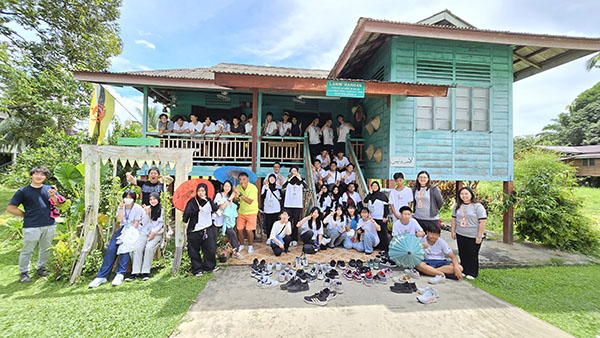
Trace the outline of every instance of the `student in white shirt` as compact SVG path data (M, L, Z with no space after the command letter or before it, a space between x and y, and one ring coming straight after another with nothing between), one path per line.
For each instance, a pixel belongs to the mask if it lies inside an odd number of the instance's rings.
M328 246L331 248L342 245L346 238L346 229L349 223L344 212L344 208L339 204L336 208L331 211L324 221L327 225L327 235L330 239Z
M332 162L329 167L329 171L326 171L327 175L327 178L324 183L328 188L331 191L335 185L339 187L342 179L342 173L341 173L337 170L337 166L336 162Z
M228 118L226 117L221 117L220 119L216 121L216 134L215 138L217 139L221 134L229 134L230 132L230 126L228 122Z
M350 163L347 157L345 156L343 151L338 151L337 154L337 156L335 156L334 160L336 163L339 171L344 171L347 165Z
M215 123L212 122L210 116L207 115L205 118L205 122L203 124L201 132L201 136L203 137L207 134L214 134L217 132L217 128L215 124Z
M282 189L283 183L285 183L285 179L281 173L281 165L278 161L273 164L273 171L266 176L263 184L267 185L267 180L268 176L272 174L275 175L276 179L276 185L278 189Z
M215 226L221 229L221 233L226 235L231 245L238 254L238 258L242 258L239 252L239 244L236 231L234 219L226 223L226 214L229 215L230 208L237 210L237 205L234 200L236 196L233 190L233 184L229 181L225 181L222 185L222 190L215 195L214 201L218 206L221 211L216 213L214 221ZM235 212L236 216L237 212Z
M331 156L333 156L334 140L334 133L332 127L331 129L332 123L333 123L331 118L328 118L325 123L321 128L321 133L323 137L323 144L322 149L326 149Z
M327 149L322 149L319 155L315 156L317 157L315 158L321 162L321 167L324 169L328 169L331 162L331 158L330 157Z
M203 127L203 123L199 122L197 113L191 113L190 116L190 122L188 123L188 127L190 135L191 137L195 134L201 133L201 131Z
M312 172L313 170L313 180L318 191L321 187L324 183L324 182L328 177L327 172L323 169L322 169L320 160L316 159L315 159L313 163Z
M178 134L185 133L189 133L189 128L188 124L180 114L178 117L177 115L175 122L173 126L173 133L180 133Z
M381 230L381 226L371 217L367 208L363 208L360 214L361 216L357 224L357 235L360 240L353 244L353 248L360 252L364 252L367 254L371 254L379 243L379 239L378 234Z
M247 121L244 126L245 130L245 135L252 135L252 122L253 116L251 113L248 117Z
M274 174L270 174L267 178L267 184L263 185L261 193L261 198L263 202L263 209L265 220L265 233L270 233L273 223L279 218L279 214L281 210L281 194L279 190L276 185L276 177Z
M389 193L390 210L392 214L394 221L398 220L400 218L400 214L399 210L404 206L412 207L413 197L412 190L408 187L404 187L404 175L400 172L396 172L393 177L395 181L395 189L391 190Z
M462 275L463 267L458 263L458 259L453 253L450 247L446 241L440 237L440 227L433 227L425 229L427 234L423 239L422 238L425 252L424 260L415 268L425 275L435 276L439 283L447 278L454 279L462 279ZM449 257L451 261L446 260L445 256Z
M273 136L278 133L278 128L277 124L273 119L273 115L271 112L267 112L265 122L262 129L261 135L266 136Z
M348 184L347 189L341 196L339 200L340 204L344 205L346 207L351 203L355 205L360 205L358 204L362 201L359 193L356 191L357 187L356 183L352 183Z
M161 204L160 203L160 193L154 192L149 195L149 204L145 207L143 219L138 227L139 235L135 250L132 253L132 265L131 278L125 279L125 281L131 281L135 278L141 278L145 281L148 280L155 252L161 242L164 231L164 223Z
M300 232L301 238L304 244L316 245L318 248L322 242L323 236L323 223L321 213L317 207L313 207L310 211L309 215L298 222L297 227L300 228Z
M313 158L317 156L320 150L321 144L321 139L320 141L321 134L321 130L319 127L319 118L315 117L310 125L309 124L305 131L308 135L309 143L309 147L311 158Z
M401 234L407 234L414 235L418 237L422 237L426 234L421 227L415 219L411 217L411 208L407 206L402 206L399 210L400 218L396 220L393 224L392 235L394 237Z
M305 181L301 176L296 166L292 166L290 169L290 174L281 188L285 191L284 202L284 207L290 218L292 225L292 238L291 245L296 247L298 238L298 230L296 225L300 220L302 214L303 204L303 188L309 188Z
M365 197L364 202L366 203L372 218L377 222L381 229L378 233L379 237L379 244L378 249L387 250L389 243L389 238L387 228L387 224L385 220L387 218L386 211L386 207L388 203L388 198L381 190L379 183L377 181L373 181L370 187L369 194Z
M283 121L279 122L279 128L278 126L279 131L279 135L283 137L286 136L290 136L291 134L292 123L290 122L289 121L289 112L285 111L283 113L282 120Z
M332 206L332 200L329 194L329 192L327 186L323 185L320 190L316 197L317 199L317 205L322 214L328 214Z
M337 128L337 134L338 136L336 146L336 152L343 151L345 151L346 140L346 136L351 132L349 131L354 131L355 129L352 125L344 121L344 117L341 114L337 116L337 119L340 125Z
M346 170L342 173L342 180L344 185L348 185L351 183L355 183L356 181L356 174L354 171L354 164L350 163L349 162L346 166Z
M289 246L291 242L291 237L292 231L288 213L284 209L279 216L279 220L274 223L271 230L269 237L270 245L272 249L275 256L279 256L283 253L288 253Z

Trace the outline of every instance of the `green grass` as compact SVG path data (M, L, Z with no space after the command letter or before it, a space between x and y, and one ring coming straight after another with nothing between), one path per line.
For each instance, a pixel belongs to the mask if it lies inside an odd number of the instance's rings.
M482 270L473 284L488 292L521 308L539 318L548 322L577 337L597 337L600 333L600 288L598 288L598 278L600 274L600 265L592 265L590 266L566 267L550 267L523 269L489 270Z
M7 240L8 232L4 228L0 233L0 308L0 331L3 337L160 337L169 336L211 276L195 277L171 276L169 269L163 269L154 274L149 282L135 281L114 288L108 283L96 289L87 289L90 278L73 286L60 282L50 282L32 275L33 283L25 284L18 283L18 250L21 245L20 241Z
M0 215L5 214L6 212L6 208L9 202L13 195L16 190L7 188L2 185L0 185Z
M583 213L591 219L596 229L600 231L600 188L582 187L577 188L577 195L583 198Z

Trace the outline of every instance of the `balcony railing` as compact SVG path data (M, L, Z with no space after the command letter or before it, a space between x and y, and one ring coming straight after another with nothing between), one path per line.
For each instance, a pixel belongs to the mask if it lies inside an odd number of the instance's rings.
M293 164L302 164L304 153L304 138L300 137L289 137L281 138L283 137L263 136L260 142L261 150L260 154L261 162L272 163L277 162Z

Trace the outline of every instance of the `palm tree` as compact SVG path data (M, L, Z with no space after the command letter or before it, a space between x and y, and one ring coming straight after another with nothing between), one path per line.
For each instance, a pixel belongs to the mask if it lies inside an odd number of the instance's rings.
M597 54L597 55L593 57L588 60L587 67L588 71L595 67L596 68L600 68L600 64L598 64L600 61L600 53Z
M156 131L156 127L158 123L160 114L158 114L157 107L155 106L150 106L152 107L148 107L148 131ZM137 113L143 118L143 113L141 109L140 108L136 108Z

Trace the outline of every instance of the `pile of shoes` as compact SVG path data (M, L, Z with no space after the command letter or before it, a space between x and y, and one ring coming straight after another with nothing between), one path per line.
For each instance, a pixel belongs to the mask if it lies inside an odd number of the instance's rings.
M343 276L349 281L356 281L370 287L376 284L387 284L389 279L392 278L393 272L390 268L381 264L381 259L377 258L364 262L360 260L351 259L348 264L348 268L343 272Z

